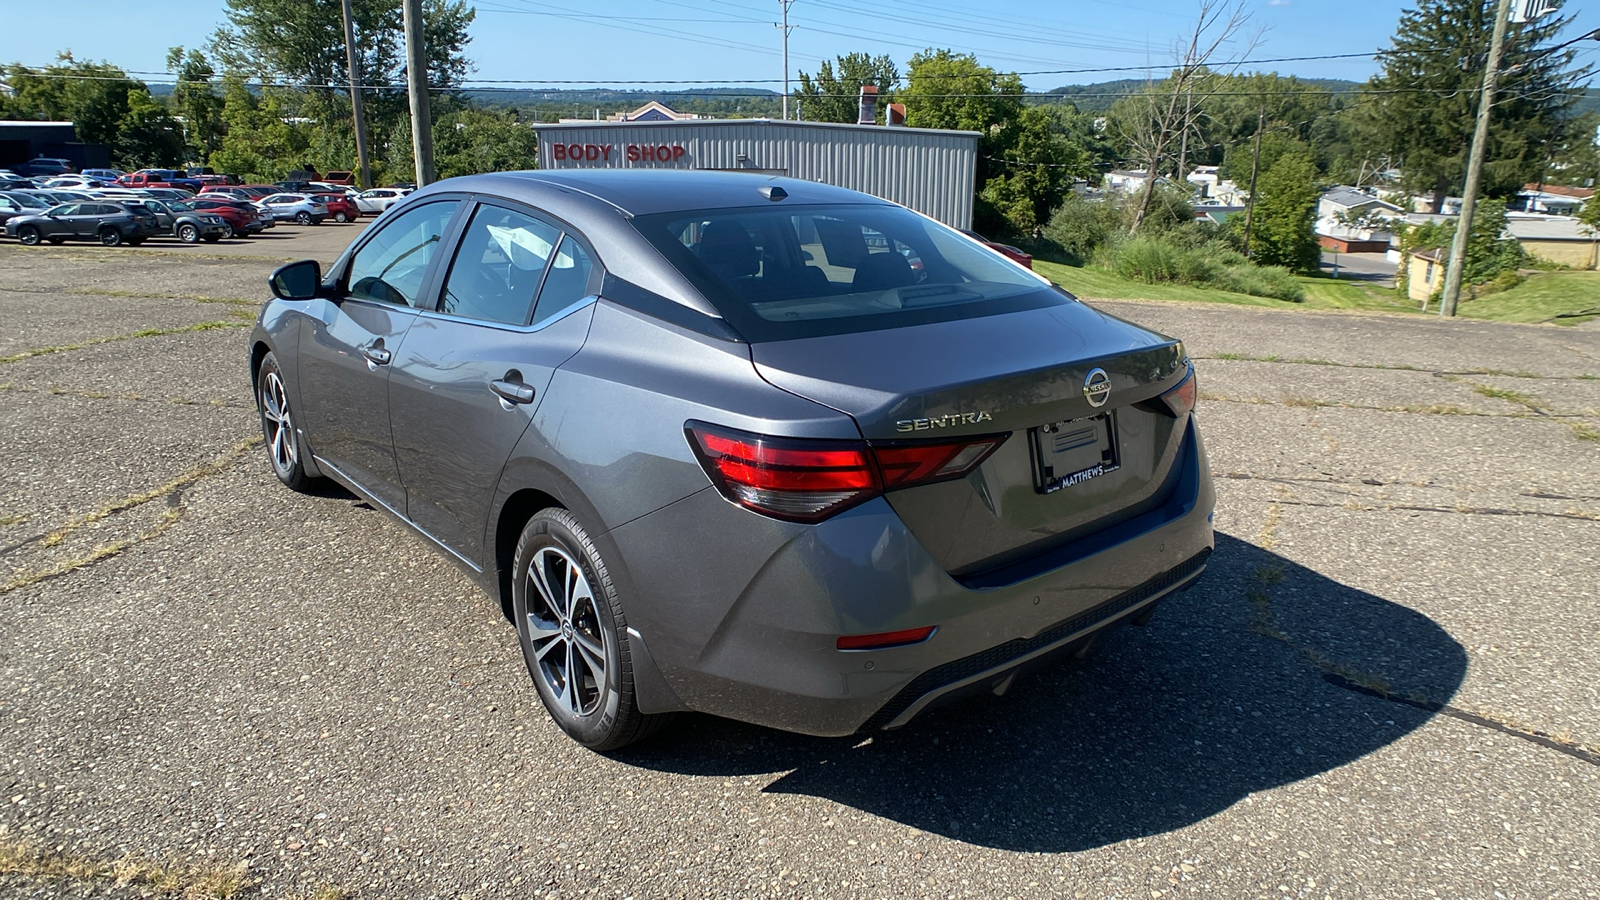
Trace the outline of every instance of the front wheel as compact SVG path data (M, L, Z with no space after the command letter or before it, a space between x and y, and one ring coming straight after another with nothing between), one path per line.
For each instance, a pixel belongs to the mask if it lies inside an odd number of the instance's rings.
M261 361L257 374L257 401L266 447L274 473L282 483L293 490L304 492L311 490L316 479L307 473L285 383L275 354L268 352Z
M123 237L121 233L114 228L104 228L99 233L99 241L105 246L112 247L119 246L123 241Z
M224 231L219 239L231 239L236 235L231 225L232 224L224 223Z
M180 241L190 244L197 243L200 239L200 234L198 228L192 224L186 223L179 226L177 230L177 236Z
M637 710L630 645L623 614L606 566L585 529L569 511L553 507L537 513L524 528L513 559L512 601L521 649L540 698L557 725L577 742L597 752L617 749L651 735L665 722L667 716L644 714Z
M40 229L35 226L27 225L19 228L17 234L19 242L24 245L35 246L39 244L42 236Z
M296 222L302 225L309 225L313 223L313 218L308 212L298 212L295 217Z

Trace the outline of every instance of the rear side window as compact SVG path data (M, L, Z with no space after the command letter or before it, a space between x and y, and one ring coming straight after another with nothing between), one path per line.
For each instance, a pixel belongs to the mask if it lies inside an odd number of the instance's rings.
M558 248L538 297L533 324L538 324L550 320L591 294L591 281L595 268L589 252L570 236L565 236Z
M485 205L476 211L453 262L439 311L451 315L503 324L520 325L527 323L549 260L560 238L559 230L547 223L511 210Z
M349 296L386 303L418 307L424 278L445 229L459 205L454 200L416 206L390 221L352 256L346 279Z
M976 317L1072 302L1046 282L951 229L897 206L862 205L829 207L767 207L641 216L631 220L642 234L685 274L747 340L759 342L873 330Z

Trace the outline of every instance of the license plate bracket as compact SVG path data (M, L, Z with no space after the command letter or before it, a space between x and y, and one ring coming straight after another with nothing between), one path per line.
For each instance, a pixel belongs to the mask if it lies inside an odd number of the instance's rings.
M1107 412L1093 416L1046 424L1029 429L1030 451L1033 461L1035 489L1040 493L1047 494L1082 483L1115 471L1120 464L1113 413Z

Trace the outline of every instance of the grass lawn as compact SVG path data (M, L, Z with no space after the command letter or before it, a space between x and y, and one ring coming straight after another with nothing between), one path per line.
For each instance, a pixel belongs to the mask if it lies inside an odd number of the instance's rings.
M1534 273L1522 284L1509 290L1470 300L1462 299L1457 311L1461 316L1513 322L1552 322L1563 325L1577 324L1600 316L1600 271L1563 271ZM1589 315L1574 315L1585 312Z
M1094 267L1075 267L1036 259L1034 263L1035 270L1085 299L1138 299L1195 301L1278 308L1381 310L1401 312L1416 311L1416 305L1398 303L1394 291L1358 282L1311 276L1296 276L1305 293L1304 303L1294 303L1221 290L1170 284L1150 284L1124 279L1107 270Z
M1085 299L1138 299L1194 301L1286 309L1335 309L1420 314L1416 302L1400 299L1394 290L1365 283L1317 276L1296 276L1306 295L1301 304L1225 291L1173 284L1150 284L1124 279L1105 269L1064 265L1036 259L1033 266L1041 274ZM1569 326L1600 316L1600 272L1538 272L1514 289L1460 303L1459 314L1464 317L1523 323L1553 322Z

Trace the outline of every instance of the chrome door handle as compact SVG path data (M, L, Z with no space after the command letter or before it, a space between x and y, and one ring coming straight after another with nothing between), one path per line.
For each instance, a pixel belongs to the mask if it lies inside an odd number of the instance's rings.
M392 353L388 350L376 345L368 345L359 349L371 367L389 364L392 358Z
M495 394L507 402L515 404L529 404L535 399L535 391L533 387L522 382L502 380L497 379L489 382L489 389Z

